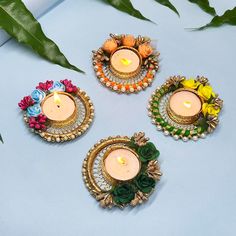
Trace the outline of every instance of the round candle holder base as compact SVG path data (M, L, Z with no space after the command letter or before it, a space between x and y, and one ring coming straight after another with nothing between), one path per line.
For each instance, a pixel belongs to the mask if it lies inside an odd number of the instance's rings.
M168 79L162 86L157 88L153 93L149 101L148 110L153 124L157 125L157 130L163 131L166 136L171 135L177 140L181 139L185 141L191 140L196 141L200 138L205 138L207 134L213 133L219 122L219 114L223 106L223 101L214 93L212 88L209 83L207 78L198 76L194 79L187 79L183 76L173 76ZM201 108L199 112L194 115L190 116L181 116L176 114L170 107L170 99L173 95L180 91L190 91L196 94L200 98L201 102Z
M24 111L24 120L26 124L31 130L31 131L39 136L46 141L55 143L59 143L73 140L78 137L85 133L90 126L93 120L94 116L94 107L92 102L87 94L83 91L72 84L71 81L65 80L59 82L47 81L44 83L39 83L39 84L30 96L24 97L19 104L20 108ZM71 116L62 121L53 121L46 116L42 108L46 98L52 96L56 91L58 95L62 94L69 97L74 103L75 108Z
M135 133L131 138L126 136L122 137L122 136L109 137L101 140L92 147L88 153L83 163L82 174L86 186L92 195L99 201L101 206L105 208L109 208L116 206L122 208L129 205L134 206L138 205L146 201L154 190L157 181L159 181L162 174L157 160L159 153L153 143L149 142L144 133ZM134 154L134 156L125 156L122 158L127 158L127 164L119 163L119 159L110 159L113 168L109 170L110 174L109 174L103 161L114 151L123 152L119 150L125 150L125 153L130 152ZM134 168L138 169L138 173L133 175L132 179L125 180L115 179L111 176L111 171L113 170L115 175L119 175L121 179L125 173L123 168L128 171L127 173ZM137 158L139 165L137 168L137 162L132 162L132 158ZM111 158L116 158L116 156L112 156Z
M102 84L113 91L119 93L136 93L147 88L147 87L151 85L154 79L155 75L159 68L158 62L159 52L154 51L156 50L151 46L151 39L146 37L139 36L136 38L131 35L116 35L110 34L110 38L106 40L102 47L95 51L93 51L93 56L92 60L94 69L97 77Z

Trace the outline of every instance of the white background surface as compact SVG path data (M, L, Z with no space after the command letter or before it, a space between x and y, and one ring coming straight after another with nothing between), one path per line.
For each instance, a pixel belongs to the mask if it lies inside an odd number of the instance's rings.
M135 235L185 236L221 235L234 236L236 231L235 223L236 195L235 118L236 114L235 95L236 82L235 77L236 27L226 26L199 32L190 32L184 28L200 26L210 21L211 17L194 5L186 1L178 0L172 1L181 13L181 18L168 9L151 0L142 1L138 0L132 2L148 17L155 21L157 25L139 20L122 13L96 0L67 0L39 20L48 36L54 40L69 59L88 73L83 75L49 63L32 53L29 49L22 47L12 40L0 48L1 94L0 105L1 109L0 128L5 144L0 146L0 236L50 236L107 235L122 236ZM161 152L160 161L163 176L150 201L138 208L121 210L117 209L110 211L99 208L98 204L89 194L81 178L81 166L87 152L93 144L102 138L112 135L131 135L138 130L145 131ZM208 77L215 90L224 99L225 105L220 118L220 125L214 134L198 142L177 142L157 131L147 115L146 107L151 93L171 75L177 74L189 76L203 75ZM20 111L17 104L22 97L30 93L37 84L48 79L59 80L66 78L70 79L89 94L94 103L96 116L93 125L84 136L70 143L58 145L49 144L29 132L24 125ZM147 35L156 40L156 44L161 54L160 70L152 87L136 95L118 95L101 86L95 77L91 64L91 50L99 48L110 32ZM235 0L221 1L211 1L219 14L235 5Z

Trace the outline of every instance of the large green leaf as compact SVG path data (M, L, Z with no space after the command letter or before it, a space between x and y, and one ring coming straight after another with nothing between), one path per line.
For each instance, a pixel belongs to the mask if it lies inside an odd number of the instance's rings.
M142 15L138 10L134 8L130 0L101 0L104 2L112 6L120 11L124 12L130 15L143 20L152 21Z
M169 8L174 11L178 16L179 14L179 13L172 3L168 0L154 0L159 3L160 3L160 4L165 6Z
M29 46L37 53L44 58L54 63L62 66L66 68L74 70L78 72L83 72L75 66L70 64L69 62L54 42L45 36L40 25L30 12L25 6L21 0L0 0L0 27L4 30L10 35L15 38L21 43L25 44Z
M216 12L214 8L210 6L209 1L207 0L188 0L188 1L196 4L203 10L209 14L214 15L216 15Z
M0 135L0 142L4 143L3 139L2 138L1 133Z
M218 16L218 15L213 18L210 23L206 24L206 25L199 28L198 29L198 30L202 30L206 28L213 27L218 27L224 24L235 25L236 25L236 7L233 8L233 9L225 11L225 12L222 16Z

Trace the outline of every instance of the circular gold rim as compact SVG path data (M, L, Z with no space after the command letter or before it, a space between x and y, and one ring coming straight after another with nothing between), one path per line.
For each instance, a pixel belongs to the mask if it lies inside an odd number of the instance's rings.
M197 91L194 90L189 88L181 88L176 90L175 90L170 97L168 103L167 108L167 112L171 119L177 123L182 124L187 124L185 125L192 124L199 118L199 117L202 111L202 109L203 99L198 95ZM172 96L181 91L188 91L193 93L197 95L201 102L201 108L199 112L195 115L191 116L182 116L177 114L171 109L170 104L169 102Z
M55 127L59 127L59 128L64 126L69 125L75 122L77 118L77 114L78 110L77 103L76 105L75 99L72 95L63 91L58 91L57 94L62 94L68 96L74 103L75 107L74 111L71 116L70 115L67 119L60 121L52 120L48 118L48 119L50 122L50 126ZM51 93L45 97L41 103L41 107L44 115L43 106L46 100L50 97L54 96L54 93L56 92L53 92Z
M125 145L129 143L131 139L126 136L122 137L121 136L117 136L115 137L108 137L107 139L103 139L101 140L90 149L83 163L83 168L82 172L86 187L87 187L91 194L95 195L103 192L96 183L92 170L95 159L97 155L101 150L110 145L114 144L118 144L122 143Z
M105 178L112 184L119 182L124 182L129 181L135 178L139 173L141 169L141 162L137 153L132 149L126 146L119 145L115 145L107 149L103 157L102 162L102 168ZM129 179L124 180L120 180L113 177L107 172L105 165L105 161L108 156L112 151L116 150L118 149L124 149L128 150L134 154L139 162L139 169L136 175L133 177Z
M128 79L137 75L140 73L142 65L142 58L139 52L135 48L126 46L122 46L120 47L119 47L113 52L112 53L110 56L110 68L114 75L115 75L123 79ZM135 71L127 73L121 72L115 69L112 64L111 61L111 59L114 54L115 53L120 50L122 50L123 49L128 49L134 52L139 58L139 65L137 69Z
M84 133L86 132L86 131L90 126L93 120L94 116L94 107L92 101L91 101L89 96L84 91L79 88L76 94L82 102L84 104L86 113L85 112L85 117L81 125L76 128L73 130L67 133L59 134L53 134L46 131L40 131L34 130L35 133L40 135L43 139L49 142L61 142L70 141L80 136ZM27 118L25 121L28 122Z

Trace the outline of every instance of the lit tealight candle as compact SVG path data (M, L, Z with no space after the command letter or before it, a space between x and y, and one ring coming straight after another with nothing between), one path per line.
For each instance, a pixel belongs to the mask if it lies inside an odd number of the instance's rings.
M193 123L198 118L200 111L201 113L202 102L200 98L195 92L190 90L189 90L182 89L178 90L170 97L168 106L167 110L171 118L178 123L189 124Z
M111 70L116 74L117 74L122 77L134 76L135 75L141 70L141 58L139 54L134 48L122 47L120 48L118 48L111 56L110 60L111 66Z
M54 92L46 97L43 101L41 105L43 114L50 120L52 121L54 125L58 124L69 123L73 121L76 115L76 106L74 98L71 95L64 92Z
M104 170L108 176L115 180L121 181L125 181L133 179L139 172L140 170L140 162L137 155L131 150L127 148L117 148L117 149L110 151L106 156L105 154L104 163Z

